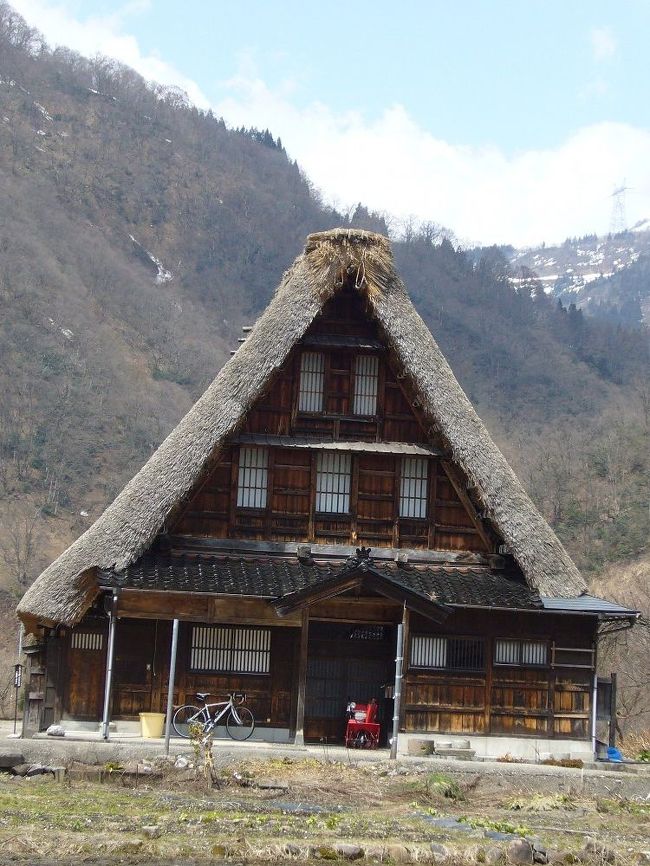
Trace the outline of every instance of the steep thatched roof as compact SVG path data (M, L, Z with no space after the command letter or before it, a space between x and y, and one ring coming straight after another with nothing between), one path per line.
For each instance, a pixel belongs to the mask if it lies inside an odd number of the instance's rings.
M570 597L585 591L584 581L556 536L533 505L467 399L430 332L414 308L394 268L389 242L383 236L359 230L341 229L310 235L304 250L284 276L275 296L243 345L221 371L208 389L98 520L45 571L23 597L17 612L28 624L34 620L72 624L82 616L97 590L96 569L124 569L147 550L176 506L188 495L204 470L268 384L328 300L341 288L343 273L354 276L354 282L416 392L425 416L438 427L452 449L453 457L476 486L484 506L522 570L529 585L545 596Z

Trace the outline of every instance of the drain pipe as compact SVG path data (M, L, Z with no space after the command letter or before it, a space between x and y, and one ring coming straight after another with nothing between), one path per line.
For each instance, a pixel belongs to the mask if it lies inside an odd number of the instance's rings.
M403 641L404 627L403 623L399 623L397 629L396 654L395 684L394 697L394 708L392 734L391 742L390 759L394 761L397 757L399 727L399 723L401 704L402 672L403 664Z
M116 621L116 617L118 594L117 589L113 591L110 601L108 644L107 653L106 672L103 713L101 731L101 735L104 740L108 741L109 737L110 715L110 707L112 695L112 690Z
M165 754L169 756L170 748L171 726L172 719L175 677L178 641L179 625L179 620L174 618L173 622L170 661L166 715L165 736Z

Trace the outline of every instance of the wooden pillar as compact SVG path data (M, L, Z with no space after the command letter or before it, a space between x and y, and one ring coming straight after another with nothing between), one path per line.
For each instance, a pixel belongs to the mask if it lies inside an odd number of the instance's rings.
M610 675L611 682L609 708L609 721L608 744L611 748L616 746L617 701L617 674L613 671Z
M304 745L304 716L307 672L309 625L309 609L307 605L302 611L302 618L300 640L298 671L297 696L296 711L296 729L294 741L295 745Z
M483 733L489 735L491 732L491 718L494 656L494 645L492 636L486 636L485 643L485 651L486 655L485 662L484 710L484 729Z

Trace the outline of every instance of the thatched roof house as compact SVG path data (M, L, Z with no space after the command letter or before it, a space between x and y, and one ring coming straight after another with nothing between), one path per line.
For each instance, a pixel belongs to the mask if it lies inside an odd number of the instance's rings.
M432 336L412 304L394 268L389 242L382 236L360 230L340 229L311 235L303 252L288 270L269 305L242 346L219 373L208 389L98 520L42 573L20 602L18 613L29 629L37 623L75 625L98 594L98 571L102 570L122 571L143 555L217 460L221 446L235 433L256 399L266 390L291 351L351 273L355 286L417 397L422 414L447 444L454 462L464 470L486 515L520 568L529 587L548 597L577 597L585 591L585 582L564 548L531 501L474 410Z

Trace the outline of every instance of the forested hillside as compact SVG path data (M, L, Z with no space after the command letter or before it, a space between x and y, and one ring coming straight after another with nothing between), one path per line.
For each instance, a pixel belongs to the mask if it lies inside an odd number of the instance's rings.
M48 560L89 525L184 413L236 346L241 324L250 323L265 306L285 269L302 248L306 234L336 225L351 224L386 232L384 220L360 206L352 216L328 210L271 132L228 129L222 120L196 110L179 91L150 86L133 71L105 58L87 60L63 48L52 51L5 3L0 2L0 425L0 585L13 595L21 592ZM396 261L414 300L465 389L539 505L588 575L617 560L633 561L647 548L650 529L650 397L647 331L586 318L576 307L563 308L536 286L516 287L508 260L495 248L468 255L430 225L407 231L394 245Z

